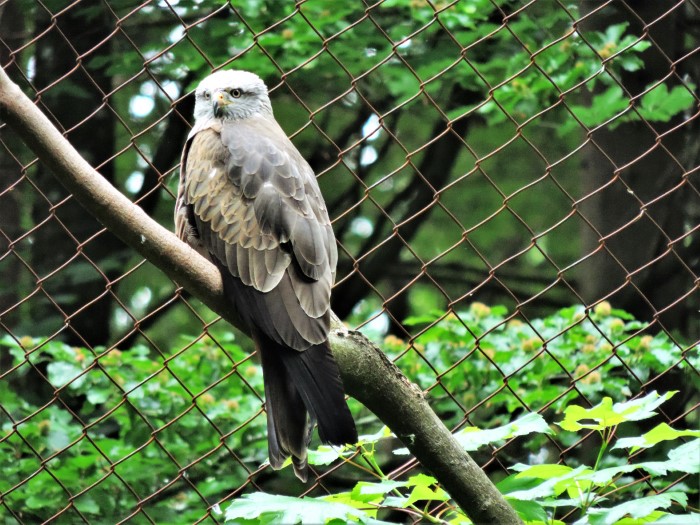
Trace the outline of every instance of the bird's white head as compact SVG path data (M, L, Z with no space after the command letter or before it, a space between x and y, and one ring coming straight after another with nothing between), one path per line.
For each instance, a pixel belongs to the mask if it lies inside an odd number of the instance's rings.
M201 81L195 92L195 104L194 115L196 121L203 121L215 118L234 120L248 118L256 114L265 114L272 115L272 109L266 85L257 75L243 70L220 70L210 75Z

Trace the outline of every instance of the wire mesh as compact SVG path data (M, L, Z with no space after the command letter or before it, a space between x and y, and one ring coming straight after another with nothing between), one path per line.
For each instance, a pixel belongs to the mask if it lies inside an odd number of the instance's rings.
M95 168L156 219L170 226L180 152L191 122L193 86L215 67L253 69L267 80L277 118L318 174L339 242L340 257L333 308L347 322L384 339L398 366L423 370L422 387L447 414L452 428L482 423L489 408L505 399L520 411L546 412L565 398L595 405L595 387L610 370L625 377L629 397L686 383L683 402L664 415L665 422L686 426L697 404L697 371L689 358L698 347L700 192L698 182L697 30L700 11L695 2L651 3L615 0L571 6L558 0L453 2L445 1L312 2L280 3L252 0L218 5L189 1L9 0L0 3L0 57L3 67ZM95 522L108 511L113 522L166 522L187 506L187 521L223 522L219 507L246 492L279 489L296 494L330 494L364 475L354 458L327 469L317 469L308 487L275 477L252 446L265 440L262 377L243 339L84 213L43 164L3 124L0 161L0 325L4 331L0 361L0 442L7 454L0 506L8 522ZM455 350L452 362L434 358L423 339L445 324L471 335L472 346ZM660 369L644 367L625 348L648 344L652 333L662 333L679 352ZM570 351L585 354L585 343L605 351L575 368L552 349L585 325L598 334ZM492 339L505 329L521 330L529 358L506 366L494 356ZM476 457L491 476L503 475L521 440L515 438ZM545 362L558 382L534 404L520 378ZM550 455L563 464L590 449L596 435L592 432L572 443L548 440ZM487 385L458 383L465 369L485 370L499 379ZM537 318L576 304L569 320L556 327L543 326ZM419 468L415 460L392 461L388 477L401 480ZM641 323L614 327L609 305L630 311ZM480 333L472 323L494 313L482 303L505 305L505 312ZM411 324L405 319L438 309L440 313ZM233 477L222 479L216 474L223 464ZM656 489L645 476L632 481Z

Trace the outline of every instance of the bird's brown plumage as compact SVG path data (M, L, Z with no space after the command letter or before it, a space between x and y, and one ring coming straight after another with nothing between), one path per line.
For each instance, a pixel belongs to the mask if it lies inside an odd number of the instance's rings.
M318 420L320 437L323 441L338 444L356 442L357 435L344 399L338 370L327 343L330 319L330 293L335 275L337 249L327 210L312 170L269 112L261 111L234 119L218 118L198 119L183 152L175 219L178 235L212 260L221 270L226 292L249 329L261 357L265 377L270 463L278 469L288 455L292 455L297 476L306 480L306 450L314 420Z

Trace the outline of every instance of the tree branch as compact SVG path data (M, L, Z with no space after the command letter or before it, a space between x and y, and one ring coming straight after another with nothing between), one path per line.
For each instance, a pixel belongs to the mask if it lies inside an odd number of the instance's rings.
M240 320L224 297L221 276L212 264L148 216L95 171L0 68L0 115L14 130L84 207L113 233L232 324L241 328ZM429 406L421 391L409 382L384 354L359 333L348 331L335 317L330 339L348 393L363 403L387 424L423 465L430 470L462 509L476 523L522 523L486 475L460 446Z
M404 250L405 243L411 240L431 215L435 207L431 205L438 195L427 186L439 191L448 181L459 152L464 148L462 139L473 121L469 119L461 119L451 124L447 124L439 118L433 127L431 136L440 137L430 143L425 149L421 163L408 186L398 193L377 217L373 233L363 244L359 251L360 254L369 253L385 235L391 237L368 257L360 262L359 267L362 277L356 274L339 284L336 291L343 300L343 304L336 305L342 318L352 310L352 307L369 293L365 281L375 282L386 275L386 268L391 268L399 259ZM447 110L473 101L475 93L454 84L448 98L450 102ZM396 209L407 204L407 209L400 220L392 215ZM387 232L387 225L403 222L400 228L393 227L393 233ZM412 219L404 222L408 217Z
M152 161L144 172L144 179L140 190L134 197L134 201L138 202L141 207L148 212L152 212L158 200L159 192L153 189L160 184L162 178L179 160L183 144L191 128L184 119L182 115L191 115L194 108L194 96L190 95L183 98L172 107L162 137L167 140L161 140ZM193 74L189 72L180 83L181 88L185 88L193 78Z

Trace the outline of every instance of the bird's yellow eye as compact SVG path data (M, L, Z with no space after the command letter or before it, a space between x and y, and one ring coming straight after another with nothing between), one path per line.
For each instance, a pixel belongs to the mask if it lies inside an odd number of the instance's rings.
M242 94L242 91L239 89L234 89L236 88L229 90L229 94L234 98L240 98Z

